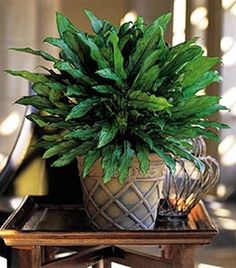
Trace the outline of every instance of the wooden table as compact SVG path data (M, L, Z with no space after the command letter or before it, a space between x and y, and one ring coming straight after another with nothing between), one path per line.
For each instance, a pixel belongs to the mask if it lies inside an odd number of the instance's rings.
M10 246L18 250L19 254L19 267L26 268L35 267L86 267L90 265L93 267L110 267L111 260L123 264L136 268L173 267L184 267L189 268L194 267L194 247L209 244L218 233L218 231L211 221L202 203L198 204L189 215L187 222L171 223L157 223L156 228L148 231L97 231L88 226L85 213L81 205L63 201L63 204L59 202L53 201L48 197L41 197L29 196L24 199L21 205L9 218L0 229L0 235L4 240L6 245ZM58 261L53 259L55 254L52 254L55 247L66 247L78 252L70 256L63 258ZM150 254L150 246L156 246L151 252L157 251L159 246L160 256L154 256ZM141 251L137 250L137 246L142 246Z

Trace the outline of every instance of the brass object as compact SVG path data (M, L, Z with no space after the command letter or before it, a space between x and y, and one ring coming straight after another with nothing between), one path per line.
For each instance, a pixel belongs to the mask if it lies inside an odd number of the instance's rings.
M173 175L167 168L165 178L163 186L163 191L164 201L159 207L158 218L167 218L172 220L187 218L187 215L191 210L207 193L215 184L219 180L220 170L218 162L210 156L207 156L198 158L205 164L205 169L202 174L196 167L193 162L183 159L178 159L176 166L176 171Z
M206 144L203 138L202 137L198 137L194 139L190 139L192 140L190 142L193 147L193 152L191 153L197 157L201 157L206 156L207 152L207 149Z

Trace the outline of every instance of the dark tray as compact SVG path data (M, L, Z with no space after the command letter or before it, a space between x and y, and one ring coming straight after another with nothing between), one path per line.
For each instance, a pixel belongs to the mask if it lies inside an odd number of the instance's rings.
M30 196L25 198L20 206L9 218L2 227L1 229L12 229L20 231L59 231L66 232L64 231L91 232L96 231L88 223L87 217L81 204L77 204L72 200L60 200L60 202L51 198L44 196ZM212 223L203 205L204 204L198 204L189 215L187 221L167 222L169 221L157 222L155 229L149 231L159 231L163 230L168 231L216 231L215 227Z
M0 237L2 237L7 245L18 247L19 246L34 246L38 245L45 246L62 246L117 245L159 245L182 244L198 245L209 244L218 233L217 229L211 221L202 203L196 205L188 216L188 220L175 224L166 222L157 223L156 227L152 230L143 231L135 230L130 231L128 230L94 230L88 225L88 221L86 215L82 206L71 200L53 200L48 197L41 197L29 196L24 200L20 206L8 219L0 229Z

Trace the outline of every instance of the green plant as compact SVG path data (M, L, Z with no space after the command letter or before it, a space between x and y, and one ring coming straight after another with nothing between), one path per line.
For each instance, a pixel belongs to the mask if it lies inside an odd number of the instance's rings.
M149 165L148 155L151 151L161 157L172 171L175 169L175 157L181 157L193 161L199 169L205 168L200 160L195 157L191 153L190 139L200 136L218 141L218 136L207 128L228 128L225 124L210 121L206 118L218 111L227 109L218 103L221 97L195 94L212 83L221 81L218 72L211 69L220 62L220 58L203 56L203 49L196 44L196 39L190 40L173 47L166 44L163 35L171 16L167 14L157 18L151 25L145 25L141 16L134 23L128 22L117 28L105 20L100 19L86 9L86 14L90 20L95 35L90 35L82 32L60 13L56 15L59 38L48 37L43 41L60 48L59 59L43 51L36 51L29 48L18 48L14 50L40 56L46 60L53 62L53 69L47 69L48 75L23 71L6 70L10 74L22 77L32 82L32 87L36 95L21 98L16 103L35 106L39 112L30 114L26 117L41 127L47 129L48 133L42 136L37 146L43 147L46 151L43 157L47 158L57 156L57 160L52 165L56 167L66 165L78 156L85 156L83 175L86 176L97 159L101 158L104 171L104 182L108 182L115 172L119 172L119 179L122 183L126 179L133 157L137 156L140 162L140 167L143 173L147 172Z

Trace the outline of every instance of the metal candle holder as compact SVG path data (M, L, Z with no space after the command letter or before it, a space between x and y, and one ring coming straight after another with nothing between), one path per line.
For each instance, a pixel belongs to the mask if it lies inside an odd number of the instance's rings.
M193 162L184 159L180 159L176 160L176 171L173 175L167 168L163 188L163 193L164 201L160 204L158 214L158 219L162 219L174 221L179 220L187 219L187 215L191 210L207 193L215 184L219 177L220 171L218 162L210 156L198 157L205 165L205 169L202 174L196 167Z

